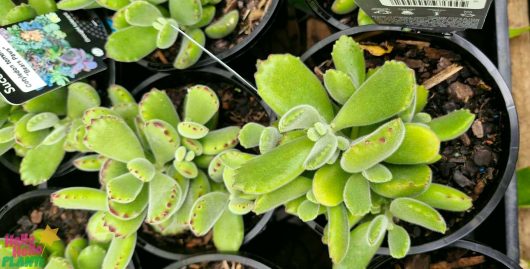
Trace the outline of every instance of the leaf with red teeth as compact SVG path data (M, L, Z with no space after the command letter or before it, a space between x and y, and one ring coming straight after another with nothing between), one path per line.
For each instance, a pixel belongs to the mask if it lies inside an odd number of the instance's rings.
M207 155L214 155L219 153L225 150L233 148L237 145L238 141L238 135L241 128L232 126L230 127L223 128L211 132L206 136L200 140L203 146L203 153Z
M180 144L180 138L176 130L169 123L159 120L149 120L145 125L144 132L151 149L156 159L158 164L164 164L172 160L176 151Z
M105 215L105 211L98 211L91 216L87 224L86 229L87 234L90 242L101 243L103 244L108 243L112 240L113 234L109 232L104 226L104 221L103 219Z
M187 121L191 121L200 124L205 124L216 114L219 109L220 104L219 99L216 94L212 89L207 86L201 85L196 85L188 89L185 101L184 114Z
M91 108L100 106L101 102L99 95L95 89L90 85L86 83L80 82L76 82L68 86L67 111L68 118L73 119L82 117L85 110Z
M74 187L72 188L67 188L63 189L51 194L50 198L52 203L57 206L62 208L69 209L94 210L97 211L106 211L107 207L107 200L105 192L97 189L82 187Z
M190 227L193 233L197 236L203 236L209 232L217 221L221 217L223 213L227 208L229 200L228 194L221 192L211 192L199 198L194 204L190 214Z
M151 224L157 224L165 221L173 215L182 194L180 187L174 179L162 173L158 172L149 184L149 200L148 213L146 221Z
M110 180L107 184L106 188L108 197L112 200L119 203L129 203L135 200L141 191L143 187L144 183L138 179L131 173L127 173Z
M176 110L172 102L168 96L166 92L154 89L148 93L144 95L140 104L140 114L142 118L145 122L152 120L160 120L164 121L168 123L176 129L180 120Z
M135 233L125 238L114 238L110 245L106 255L104 259L102 268L107 269L121 269L126 268L132 258L136 245L136 241L137 235Z
M156 170L153 164L146 159L144 158L137 158L127 163L127 167L130 173L140 180L144 182L148 182L151 181L155 174Z
M210 183L207 176L203 172L199 170L199 174L197 178L190 180L190 185L187 194L183 203L175 214L175 218L177 222L182 225L188 225L189 223L190 212L196 200L203 195L210 192Z
M87 109L83 114L82 120L83 124L88 125L90 124L93 119L95 119L99 118L103 116L115 116L119 117L119 115L112 110L108 108L104 107L95 107L93 108Z
M117 105L125 103L136 103L135 99L129 91L123 87L119 85L112 85L107 89L108 96L114 106Z
M180 135L187 138L194 139L200 139L204 137L208 134L209 130L207 127L201 124L193 122L187 121L188 122L183 122L179 123L178 127L178 131Z
M182 139L182 144L188 151L192 151L197 155L195 156L199 156L203 155L203 147L201 143L197 140L192 139L184 137Z
M105 158L99 155L95 154L96 155L89 155L78 158L73 162L74 166L78 169L82 171L91 172L95 172L100 170L102 165L106 160Z
M120 219L129 220L133 219L137 217L144 211L148 204L148 194L149 196L148 187L145 183L141 191L138 195L135 200L129 203L119 203L109 199L108 202L108 212Z
M107 231L112 233L116 237L123 238L135 233L141 226L145 219L147 212L145 211L135 218L128 220L123 220L114 216L108 212L105 212L105 215L103 217L103 224Z
M99 181L101 185L106 187L107 184L110 180L122 175L128 173L127 164L111 159L107 159L102 165L99 174Z

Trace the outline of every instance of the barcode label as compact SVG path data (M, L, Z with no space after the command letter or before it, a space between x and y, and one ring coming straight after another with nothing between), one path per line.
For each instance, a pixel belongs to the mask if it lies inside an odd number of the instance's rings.
M385 6L389 6L396 7L394 6L403 7L422 7L445 8L470 9L482 9L485 7L487 0L380 0L381 4Z

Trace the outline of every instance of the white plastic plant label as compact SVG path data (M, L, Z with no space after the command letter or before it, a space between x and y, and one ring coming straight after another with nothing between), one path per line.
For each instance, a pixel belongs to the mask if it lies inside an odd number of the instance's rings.
M371 18L379 24L394 25L416 28L442 31L464 29L479 29L483 27L488 11L493 0L357 0L356 2L360 8L364 10Z

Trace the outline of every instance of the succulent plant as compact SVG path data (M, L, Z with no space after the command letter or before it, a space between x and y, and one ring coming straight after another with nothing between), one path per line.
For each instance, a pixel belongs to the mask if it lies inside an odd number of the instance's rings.
M338 15L346 15L352 12L356 9L360 10L358 11L357 21L358 25L364 25L375 24L375 22L361 9L356 5L356 1L354 0L334 0L330 8L332 12Z
M201 237L213 229L213 240L218 250L237 251L243 242L244 232L243 215L249 212L235 206L218 173L218 166L222 159L234 163L248 154L235 150L240 127L227 127L215 130L219 106L219 100L215 92L207 86L196 85L189 88L183 104L183 120L165 92L154 89L143 96L138 105L124 88L114 88L115 93L109 92L113 108L97 107L86 111L82 119L85 131L83 141L85 147L96 154L86 156L73 162L80 169L86 171L98 171L102 189L70 188L59 191L52 195L53 204L64 208L102 211L103 226L118 239L136 233L144 221L163 235L171 236L190 231Z
M54 0L28 0L27 3L28 4L24 3L17 6L12 0L0 0L0 26L3 26L16 23L34 18L38 15L40 15L56 11L57 10L56 1Z
M327 220L323 240L328 246L330 256L336 268L365 268L387 235L391 256L398 258L405 256L410 248L410 237L400 222L407 222L441 233L446 232L446 223L437 209L449 211L465 211L472 207L472 199L465 194L448 186L432 183L432 172L428 164L438 161L441 142L454 139L467 131L476 117L467 110L458 110L434 119L422 111L427 102L428 91L416 83L414 71L401 62L389 61L374 69L366 71L363 48L350 37L342 36L333 46L332 57L335 69L328 69L323 76L323 84L300 59L290 55L273 55L258 64L256 79L259 95L281 117L276 126L267 127L252 123L243 127L239 136L241 145L247 148L259 147L261 155L241 160L231 172L232 176L224 178L226 185L240 196L247 197L253 211L259 215L284 204L287 212L294 214L304 221L310 221L323 214Z
M25 185L38 185L48 180L53 176L63 160L66 152L82 152L86 149L79 140L81 130L78 128L81 122L81 116L85 109L100 106L100 98L96 90L88 84L81 82L70 84L67 88L61 88L45 94L29 101L22 105L12 106L0 100L0 155L4 154L11 149L14 149L17 155L22 158L20 166L21 179Z
M167 49L174 45L179 35L177 28L184 30L191 38L203 46L206 42L206 37L213 39L223 38L231 34L239 24L239 12L235 10L229 12L217 20L213 22L216 12L216 5L221 1L217 0L171 0L143 1L116 0L112 1L92 0L85 1L73 0L62 0L58 5L59 9L69 10L91 8L96 4L109 9L116 11L113 20L113 26L117 31L110 35L106 48L109 57L122 62L135 62L149 55L157 49ZM176 69L185 69L195 64L200 58L203 50L187 38L182 38L179 52L173 64ZM129 49L123 50L126 45ZM130 46L131 42L135 45Z

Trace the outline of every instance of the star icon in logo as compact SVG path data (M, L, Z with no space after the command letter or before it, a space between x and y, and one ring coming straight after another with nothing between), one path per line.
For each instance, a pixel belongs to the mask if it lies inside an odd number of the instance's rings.
M49 226L47 225L45 229L41 234L40 239L40 243L44 245L46 247L50 247L52 246L54 242L62 240L57 236L58 228L53 229Z

